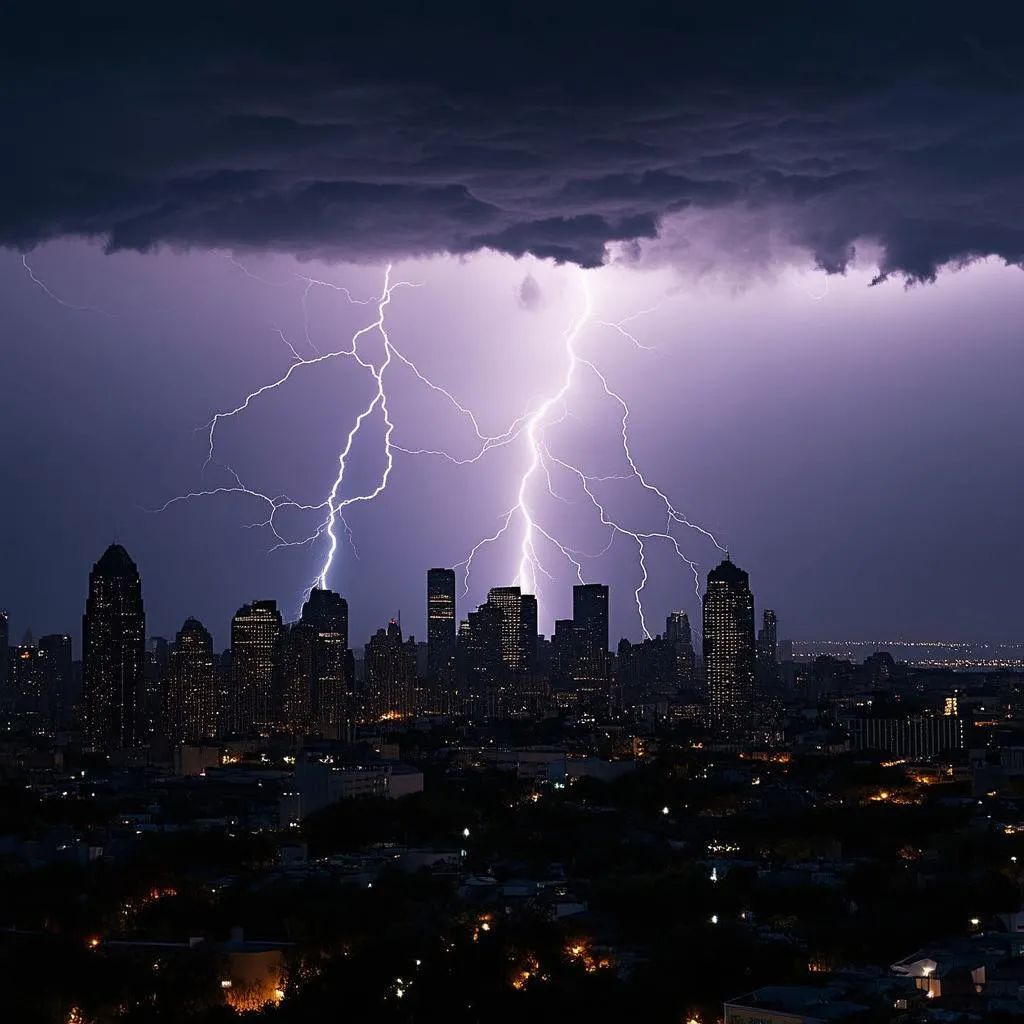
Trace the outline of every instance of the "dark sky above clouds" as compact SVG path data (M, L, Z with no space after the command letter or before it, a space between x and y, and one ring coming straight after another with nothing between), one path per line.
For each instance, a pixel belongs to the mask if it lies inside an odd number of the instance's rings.
M636 449L653 477L750 570L759 605L775 605L787 635L1012 640L1019 632L1021 446L1015 412L1024 362L1024 29L1010 8L866 4L844 13L805 5L621 5L521 5L483 15L478 5L386 3L325 14L309 5L43 7L0 15L0 111L5 145L0 184L0 374L4 378L0 595L17 629L76 631L88 568L112 539L122 540L143 568L152 632L171 633L195 613L226 643L228 616L243 601L274 595L291 614L321 555L315 546L267 553L258 508L228 498L145 511L208 484L200 425L284 371L292 358L277 330L306 356L345 344L366 313L302 274L373 296L387 260L423 287L398 294L392 312L396 344L499 431L564 374L562 335L580 307L580 267L589 268L598 322L657 308L634 322L647 353L596 321L580 342L632 404ZM477 468L399 457L388 495L350 517L360 558L345 549L332 583L351 600L355 643L398 609L419 636L424 568L461 559L510 506L526 453L514 444ZM343 359L265 399L223 431L224 454L254 487L320 501L367 383ZM618 474L616 411L585 376L551 444L596 474ZM405 445L473 450L465 424L407 377L395 374L396 434ZM591 574L613 584L613 634L637 637L635 552L618 543ZM676 606L700 614L685 567L652 549L651 622ZM543 521L591 552L605 544L581 505L550 501ZM515 544L484 557L462 613L516 570ZM561 562L542 602L542 631L564 613L573 573ZM651 524L657 509L608 482L607 499L629 522ZM379 423L352 468L356 487L379 473ZM706 570L719 554L699 536L687 535L687 550ZM29 279L20 254L55 297Z

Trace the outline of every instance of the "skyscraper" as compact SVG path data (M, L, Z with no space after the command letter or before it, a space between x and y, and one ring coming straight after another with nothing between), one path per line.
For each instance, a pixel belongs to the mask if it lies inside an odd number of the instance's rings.
M278 707L278 675L282 630L282 620L275 601L266 600L253 602L238 609L232 621L231 632L232 690L232 729L237 732L269 732L277 725Z
M537 670L538 638L538 604L536 596L531 594L522 594L521 599L522 645L523 655L523 669L529 672Z
M72 645L70 636L62 634L50 634L40 638L38 649L43 662L50 708L52 716L52 724L58 729L71 727L71 707L73 702L72 687Z
M177 635L174 648L170 656L169 679L165 724L166 735L172 743L195 743L215 735L217 730L217 715L212 636L196 618L187 618Z
M298 629L308 630L312 640L310 672L308 685L310 724L316 735L332 739L344 739L348 734L348 725L352 710L349 701L353 686L352 656L349 647L349 622L347 601L334 591L314 588L303 606Z
M489 691L498 681L502 674L503 663L502 654L502 628L504 617L502 610L493 603L487 602L469 614L460 626L458 645L458 676L461 693L461 712L471 717L483 717L487 712Z
M0 610L0 699L2 699L4 689L8 683L9 675L9 623L7 611Z
M586 584L573 586L573 621L576 632L581 636L579 659L574 674L576 679L597 681L607 676L609 655L609 587L603 584Z
M121 545L110 546L94 566L89 578L89 590L83 622L83 676L86 742L94 749L108 751L130 748L137 745L140 739L138 718L145 657L145 619L140 576L135 564Z
M488 595L488 603L497 607L502 612L501 629L501 659L506 671L518 672L523 669L523 617L521 588L517 586L491 588Z
M412 692L415 681L416 659L416 649L414 639L405 644L398 620L391 619L386 629L380 628L365 646L364 651L368 712L367 716L373 720L384 721L409 717L412 713Z
M667 616L666 625L665 640L669 648L675 686L679 690L692 690L696 683L695 656L692 640L692 632L687 613L681 611L676 611Z
M456 645L456 616L455 573L453 569L433 568L427 572L427 620L428 674L434 682L449 677L453 673Z
M587 632L598 649L607 652L609 648L609 587L603 584L586 584L573 586L573 623Z
M749 723L755 710L756 649L754 631L754 602L747 573L737 567L728 557L718 566L709 572L703 608L703 651L708 693L712 716L718 725L728 732L739 732Z
M757 635L757 646L758 660L772 666L778 664L777 620L776 613L770 609L764 609L763 614L763 624Z

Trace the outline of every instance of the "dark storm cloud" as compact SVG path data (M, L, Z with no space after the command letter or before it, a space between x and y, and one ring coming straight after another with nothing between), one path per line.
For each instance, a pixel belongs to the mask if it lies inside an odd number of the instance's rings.
M366 12L321 17L299 5L264 18L256 6L191 21L176 7L173 22L142 24L132 9L83 21L42 10L43 22L0 25L0 103L8 145L0 203L0 242L21 248L68 234L99 237L113 250L167 245L272 249L306 256L364 259L490 248L594 265L604 260L608 242L655 238L673 218L710 213L747 220L751 236L769 222L789 246L806 247L827 270L842 271L859 239L883 248L882 273L928 280L941 265L993 254L1018 264L1024 261L1024 87L1019 18L985 21L960 9L906 5L882 18L869 8L842 17L796 9L667 15L662 4L599 18L593 6L552 5L544 12L520 7L487 24L472 7L378 3Z
M535 277L531 274L527 274L518 287L516 295L519 306L524 309L532 311L537 309L541 306L543 298L541 288Z

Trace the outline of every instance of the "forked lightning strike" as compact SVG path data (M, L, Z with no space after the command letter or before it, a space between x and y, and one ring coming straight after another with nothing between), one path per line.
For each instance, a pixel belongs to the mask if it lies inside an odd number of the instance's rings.
M474 412L426 375L392 342L387 325L387 310L397 289L419 286L409 281L391 282L392 266L385 270L380 295L364 299L356 298L346 287L303 275L292 275L305 286L300 297L305 346L314 354L304 357L282 330L273 328L293 360L282 375L246 395L235 407L216 413L206 425L207 451L203 472L215 465L228 475L229 483L175 496L154 511L164 511L177 503L232 493L257 500L266 510L266 517L246 527L268 529L275 541L270 550L311 545L326 535L326 552L311 586L327 587L339 546L338 528L342 528L355 554L354 539L344 512L355 505L372 502L387 488L394 469L395 454L438 457L460 466L475 464L493 450L522 441L527 462L514 487L514 504L500 516L496 532L479 540L456 566L464 571L463 597L469 593L474 558L485 546L498 542L519 522L519 566L514 582L528 592L537 590L541 578L555 580L537 548L544 542L571 567L581 583L585 582L584 561L602 558L619 536L636 545L639 580L634 596L643 635L649 638L643 596L648 580L647 543L660 542L692 572L699 601L698 565L683 552L672 526L696 531L724 551L712 533L689 520L639 468L629 442L629 406L592 359L581 354L578 346L587 327L610 329L641 350L650 351L626 326L658 307L640 311L618 321L595 320L587 273L579 271L582 307L563 334L565 364L559 388L530 406L498 435L484 433ZM272 495L248 486L234 469L217 458L218 428L249 409L261 397L286 385L296 374L338 358L351 359L371 380L371 395L355 417L338 454L337 472L321 500L304 504L283 494ZM587 473L567 457L553 453L545 432L571 415L569 401L581 370L595 376L605 396L618 407L624 473L601 476ZM478 445L472 455L460 457L445 450L401 445L392 440L396 427L389 398L388 379L398 367L405 367L425 389L442 396L472 428ZM604 549L590 554L576 550L543 525L536 507L538 477L543 480L543 494L561 502L573 501L557 491L552 476L554 466L576 481L609 536ZM346 346L322 352L311 337L307 302L314 287L341 293L351 305L375 307L375 318L354 333ZM610 514L594 488L610 481L636 480L642 490L656 497L665 511L665 528L633 529ZM383 467L374 484L366 490L347 493L346 473L351 455L369 420L380 418ZM287 537L278 526L278 514L285 510L313 515L316 526L306 536ZM50 298L72 309L105 313L95 307L71 305L52 292L24 260L29 276ZM229 255L224 258L249 278L269 287L286 287L289 283L260 278ZM381 356L372 359L361 347L373 334L379 338Z

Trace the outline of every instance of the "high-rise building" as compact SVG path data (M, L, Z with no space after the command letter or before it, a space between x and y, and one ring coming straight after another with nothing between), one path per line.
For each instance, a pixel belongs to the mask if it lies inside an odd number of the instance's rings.
M110 546L94 566L89 578L89 590L83 622L83 677L86 742L93 749L111 751L134 747L140 742L139 711L145 656L145 618L140 575L135 564L122 546L115 544Z
M231 628L232 698L232 729L238 733L269 732L278 725L278 695L279 665L282 634L282 620L275 601L266 600L253 602L240 608L233 618Z
M538 667L538 607L537 596L530 594L522 594L521 599L521 609L523 663L522 668L528 672L535 672Z
M596 681L606 677L608 673L609 651L609 587L603 584L585 584L573 586L573 622L576 631L583 639L574 673L575 678Z
M307 632L312 642L307 686L309 717L309 726L316 735L331 739L345 739L349 736L352 711L350 699L353 687L353 659L349 644L348 602L336 592L314 588L303 606L297 630Z
M766 608L763 612L763 624L757 635L757 650L758 660L766 665L775 666L778 662L777 619L775 611Z
M7 685L9 677L9 624L8 613L0 609L0 698L2 698L4 689Z
M165 734L165 716L167 708L167 698L170 681L170 645L166 638L157 636L148 638L147 642L139 713L140 729L140 742L153 736Z
M585 631L599 650L607 652L609 648L609 587L603 584L585 584L573 586L573 623Z
M393 618L386 628L379 629L364 647L364 659L366 679L367 717L376 721L387 721L407 718L413 713L412 700L416 666L416 646L414 638L404 643L400 624Z
M195 743L215 735L217 731L217 710L212 636L196 618L187 618L178 634L170 658L165 721L165 734L173 744Z
M679 610L667 616L665 638L672 663L674 683L677 690L690 690L694 688L696 681L695 653L692 641L692 632L687 613Z
M489 602L480 606L460 624L458 647L458 674L462 712L472 717L481 717L487 714L488 690L497 683L502 674L503 661L502 652L504 615L498 606Z
M427 616L428 674L434 682L449 679L453 672L456 647L456 583L454 570L446 568L431 568L427 574Z
M521 671L523 667L523 623L522 594L519 586L491 588L488 595L488 603L498 608L502 612L501 629L501 659L506 670L513 672Z
M46 732L51 717L46 684L46 665L29 632L25 638L25 642L11 648L10 682L12 705L16 728L35 733Z
M52 717L52 725L59 730L71 727L73 697L72 688L72 644L70 636L63 634L50 634L40 638L38 647L39 653L43 661L48 699Z
M703 651L708 695L712 717L718 725L728 732L739 732L749 723L755 711L756 654L754 616L754 602L747 573L737 567L728 557L709 573L703 608Z

